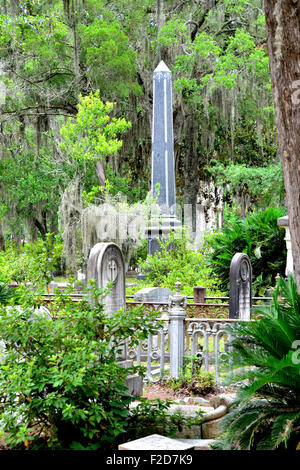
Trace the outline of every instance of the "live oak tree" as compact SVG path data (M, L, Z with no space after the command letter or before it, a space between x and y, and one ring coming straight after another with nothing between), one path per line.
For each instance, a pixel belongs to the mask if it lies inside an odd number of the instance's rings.
M162 58L171 69L175 86L173 109L176 179L179 202L195 205L200 181L208 177L206 169L212 158L225 163L230 162L262 167L276 162L274 116L269 73L262 0L195 0L187 2L180 0L147 0L139 3L134 0L55 0L47 1L3 0L0 4L0 64L7 91L0 118L0 159L12 158L21 168L29 152L32 163L40 168L39 161L45 155L49 157L43 169L59 189L56 193L60 197L75 175L81 175L81 186L88 191L97 183L102 185L106 178L103 161L89 162L96 178L86 180L85 173L70 165L70 160L60 148L60 129L68 117L76 116L79 95L86 96L99 88L101 100L117 102L116 114L132 122L132 127L124 136L123 146L112 159L112 170L116 176L130 176L135 187L150 185L152 102L153 104L152 72ZM15 191L10 200L6 200L7 186L0 176L0 194L9 210L4 217L15 225L15 213L21 219L30 219L32 213L38 216L38 222L49 228L57 207L57 201L52 198L46 177L45 183L36 186L44 189L28 211L24 204L31 199L22 197L22 191ZM26 142L28 131L33 130L30 146ZM47 198L55 204L45 205ZM34 168L37 182L38 170Z
M278 132L278 141L283 170L286 194L286 202L288 210L291 235L293 259L298 290L300 290L300 40L300 0L265 0L265 9L271 74Z

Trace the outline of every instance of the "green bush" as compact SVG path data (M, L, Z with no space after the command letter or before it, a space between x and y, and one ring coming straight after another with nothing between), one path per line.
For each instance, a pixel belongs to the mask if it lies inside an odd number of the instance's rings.
M285 231L277 227L277 219L285 214L285 208L275 208L271 207L264 211L259 211L244 220L236 216L232 218L230 224L226 224L222 230L215 233L208 237L208 241L211 251L209 258L209 265L213 272L219 278L221 289L229 291L229 273L231 260L235 253L239 252L243 252L247 254L251 261L253 271L254 291L258 290L260 295L268 287L274 285L277 273L284 275L286 260Z
M14 293L8 286L6 282L0 281L0 304L5 305L9 302L9 300L13 297Z
M196 367L192 374L190 367L186 367L181 373L178 379L173 378L167 379L166 383L173 389L177 391L180 390L184 390L188 392L193 395L200 395L204 396L215 391L216 381L215 377L211 372L207 372L200 369L200 367Z
M170 399L164 400L159 399L149 400L145 398L140 398L137 407L133 408L130 414L127 427L126 440L136 439L157 433L165 436L174 437L183 426L191 427L192 426L201 423L201 418L204 413L201 409L195 417L186 417L179 412L172 413L168 413L170 406L173 402Z
M237 396L230 412L224 419L221 430L222 434L215 444L215 448L227 450L232 449L254 450L265 449L295 449L300 447L300 363L299 356L300 334L300 297L293 279L290 275L287 282L280 278L273 296L271 307L266 306L256 310L262 315L260 320L249 322L243 322L232 328L231 333L235 336L231 357L234 361L234 368L235 372L229 383L240 384Z
M173 289L178 278L181 283L181 289L184 294L189 295L193 295L193 286L202 285L206 287L208 295L220 296L224 295L219 289L218 281L212 275L211 269L207 266L206 255L202 252L198 252L194 251L191 241L189 239L187 231L184 229L181 231L171 232L169 240L159 240L161 247L161 252L157 252L153 255L148 255L146 261L140 260L139 267L146 275L146 284L153 286L158 286Z
M62 261L62 253L63 245L59 236L54 236L51 234L47 234L46 240L38 240L31 243L27 243L23 246L10 242L6 242L6 250L0 252L0 265L1 277L4 281L22 283L29 282L36 286L43 282L50 282L52 274Z
M124 369L116 361L116 354L120 352L122 344L128 339L128 347L136 345L139 339L145 339L149 333L158 328L154 321L156 314L144 316L142 309L132 309L129 313L122 310L109 316L103 311L102 299L106 292L95 288L93 284L88 293L94 298L93 304L84 299L79 303L73 303L70 295L64 296L58 292L49 314L35 310L41 305L39 299L35 300L32 292L24 293L21 302L23 307L0 307L0 339L5 343L5 352L0 369L0 430L7 446L13 449L37 449L41 448L54 449L107 449L113 444L118 435L124 432L127 419L129 415L129 404L133 399L124 385L126 376L138 370L141 374L141 368Z

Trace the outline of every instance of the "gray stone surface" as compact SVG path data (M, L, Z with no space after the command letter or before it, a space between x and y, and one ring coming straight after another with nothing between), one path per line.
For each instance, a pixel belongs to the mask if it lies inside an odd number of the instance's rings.
M152 214L150 226L146 227L146 237L148 241L148 254L153 255L161 250L158 240L160 238L165 239L169 238L170 232L177 229L181 225L180 221L176 219L176 196L175 177L174 154L173 131L172 92L172 86L171 73L169 69L162 60L153 73L153 111L152 144L151 191L151 193L157 200L159 210L157 214Z
M112 287L103 300L105 311L109 314L116 312L122 308L125 309L126 305L125 284L125 266L123 256L121 250L115 243L97 243L92 249L89 256L87 268L87 280L95 279L98 288L103 288L107 287L108 283L112 282ZM133 396L140 396L143 392L143 383L141 377L136 374L127 376L125 385ZM121 354L117 359L122 359L119 364L126 368L131 367L133 362L126 360L126 345L120 346Z
M284 227L289 226L289 220L288 216L284 216L277 219L277 224L278 226L282 226Z
M142 377L137 374L133 374L135 375L129 375L126 380L125 385L128 389L129 392L132 396L137 397L141 396L143 393L143 381Z
M172 88L171 73L169 69L162 60L153 73L153 118L152 141L152 173L151 186L152 194L158 197L158 203L162 211L162 215L175 215L176 192L175 187L174 154L173 141L173 125L172 102ZM155 191L159 185L159 194Z
M228 410L227 406L222 404L223 405L220 405L216 408L211 410L211 409L208 408L204 411L206 411L202 418L202 422L204 423L205 422L212 421L214 420L222 417L226 414Z
M183 403L187 405L187 404L192 405L194 404L203 406L207 407L210 406L210 402L207 400L201 397L185 397L182 401Z
M219 431L219 427L221 423L223 418L219 418L211 421L208 421L202 424L202 436L200 436L204 439L215 439L218 437Z
M223 393L225 394L220 394L216 396L211 398L209 401L210 406L213 406L214 409L218 408L219 406L224 405L228 408L236 398L236 393Z
M176 439L182 443L191 444L194 446L194 450L212 450L210 446L214 441L214 439Z
M287 278L289 274L293 274L294 269L293 260L291 241L291 237L289 225L289 218L288 216L284 216L277 219L277 224L279 228L284 228L285 230L285 237L287 252L285 274Z
M204 413L206 414L210 414L214 412L215 411L213 407L209 407L205 406L205 409L203 406L195 405L190 405L172 404L166 411L167 414L172 414L177 412L181 413L184 417L195 417L197 416L197 412L202 411L206 412Z
M251 315L252 297L252 269L250 260L247 254L243 253L236 253L232 259L230 267L230 284L229 307L229 318L249 320Z
M105 309L107 313L113 313L126 306L125 285L125 266L122 253L119 247L113 243L97 243L92 249L89 256L87 268L87 280L95 279L98 288L105 288L109 282L113 283L111 291L108 294L103 300Z
M118 448L120 450L184 450L193 449L194 445L186 442L182 442L178 440L169 438L158 434L154 434L152 435L119 445Z
M170 295L173 295L174 292L171 290L166 288L156 287L151 287L147 288L144 288L138 291L134 294L134 300L137 302L164 302L168 303Z

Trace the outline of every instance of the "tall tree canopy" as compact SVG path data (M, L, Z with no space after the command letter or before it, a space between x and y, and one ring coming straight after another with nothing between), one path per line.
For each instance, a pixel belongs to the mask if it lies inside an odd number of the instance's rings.
M115 175L130 177L131 185L150 186L152 96L152 73L162 58L172 70L175 90L173 106L176 177L178 202L191 204L194 210L201 180L210 178L219 179L218 165L211 171L213 161L224 164L271 167L264 175L272 175L274 165L278 167L275 126L262 0L164 0L149 0L142 2L131 0L53 0L49 2L42 0L2 0L0 8L0 73L6 96L0 103L0 163L2 171L0 177L1 206L0 215L4 228L15 237L24 230L24 221L31 237L57 225L57 209L61 194L78 177L84 190L105 182L107 162ZM123 140L123 147L111 155L95 161L81 162L71 158L61 145L62 138L60 131L68 118L77 115L80 94L84 97L100 89L100 100L115 102L114 115L132 123ZM16 173L14 190L9 190L15 166L25 169ZM250 191L246 182L238 186L241 198Z

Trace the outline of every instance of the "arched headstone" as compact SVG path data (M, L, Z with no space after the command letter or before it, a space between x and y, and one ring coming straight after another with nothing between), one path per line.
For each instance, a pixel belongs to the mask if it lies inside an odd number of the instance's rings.
M105 288L111 281L112 287L109 293L104 297L103 302L106 313L111 314L121 309L126 307L125 284L125 265L123 256L121 250L115 243L109 242L108 243L103 242L97 244L91 249L87 266L87 282L91 279L95 279L97 288ZM130 393L135 396L140 396L143 392L143 385L142 378L137 374L127 376L126 385ZM132 361L126 360L127 354L127 350L125 342L120 346L117 358L122 366L126 368L132 366Z
M230 282L229 317L232 318L248 320L250 318L252 302L252 269L250 260L247 254L243 253L236 253L232 259L230 267Z
M102 243L97 243L92 249L89 256L87 267L87 280L95 279L97 288L105 288L109 282L113 283L110 291L103 300L106 313L113 313L126 306L125 287L125 266L122 253L119 247L113 243Z

